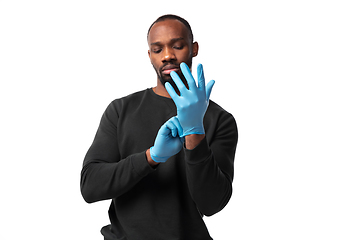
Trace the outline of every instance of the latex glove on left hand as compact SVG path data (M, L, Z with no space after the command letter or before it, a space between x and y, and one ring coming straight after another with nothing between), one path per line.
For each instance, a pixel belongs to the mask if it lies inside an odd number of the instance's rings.
M189 89L186 88L186 87L176 72L171 72L170 75L178 88L180 93L180 97L176 92L168 81L165 85L167 91L175 103L177 110L177 116L181 125L183 129L183 133L181 137L192 134L204 134L205 132L203 124L203 119L209 103L209 99L212 88L215 82L214 80L210 81L205 87L205 81L202 64L199 64L197 68L198 82L198 86L197 86L189 68L185 63L181 63L180 67L183 74L186 79Z
M185 139L180 137L182 134L182 128L177 117L176 116L171 118L161 126L157 134L154 144L154 146L150 148L150 155L152 159L156 162L166 162L168 158L178 153L182 148Z

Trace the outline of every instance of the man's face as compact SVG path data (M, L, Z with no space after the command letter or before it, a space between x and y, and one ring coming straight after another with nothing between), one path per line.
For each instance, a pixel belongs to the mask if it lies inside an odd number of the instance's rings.
M163 85L167 82L169 82L174 86L175 85L170 75L170 71L176 71L183 80L183 78L180 68L180 63L185 62L191 69L192 57L197 55L198 48L197 43L192 43L189 31L184 24L177 20L169 19L154 24L149 33L148 38L149 51L148 52L150 59L159 79Z

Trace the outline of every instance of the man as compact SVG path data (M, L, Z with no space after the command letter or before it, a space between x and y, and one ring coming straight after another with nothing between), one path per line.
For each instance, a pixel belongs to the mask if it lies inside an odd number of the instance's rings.
M94 140L85 157L81 174L81 189L84 199L89 203L112 198L109 214L111 224L102 228L101 232L106 240L183 239L189 240L202 239L211 239L203 220L203 215L210 216L224 208L232 195L233 166L237 139L237 129L234 117L209 99L214 80L205 85L202 65L198 67L198 87L190 71L192 60L198 53L198 43L193 41L192 31L187 21L175 15L166 15L157 19L149 29L148 33L149 57L157 75L157 86L113 101L108 107L103 115Z

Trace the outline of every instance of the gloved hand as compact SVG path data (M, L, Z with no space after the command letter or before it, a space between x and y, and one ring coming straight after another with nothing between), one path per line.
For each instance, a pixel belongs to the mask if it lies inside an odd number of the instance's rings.
M181 150L183 145L184 139L179 137L182 133L182 129L177 117L176 116L171 118L161 126L155 139L154 146L150 148L150 155L152 159L156 162L166 162L168 158L176 154Z
M204 134L205 132L203 124L203 118L207 109L209 103L209 99L212 88L215 82L214 80L210 81L205 88L205 81L202 64L199 64L197 68L198 82L198 88L189 68L185 63L181 63L180 66L182 72L188 84L189 88L188 90L176 72L171 72L170 75L174 81L180 92L180 97L176 92L168 81L165 85L167 91L175 103L177 110L177 116L183 130L183 134L179 135L182 137L192 134Z

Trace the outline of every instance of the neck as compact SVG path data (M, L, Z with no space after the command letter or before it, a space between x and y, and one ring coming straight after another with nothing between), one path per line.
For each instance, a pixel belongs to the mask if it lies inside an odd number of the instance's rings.
M167 98L171 98L166 89L162 84L160 80L158 78L157 80L157 86L153 88L153 90L155 93L156 94L160 96L166 97Z

